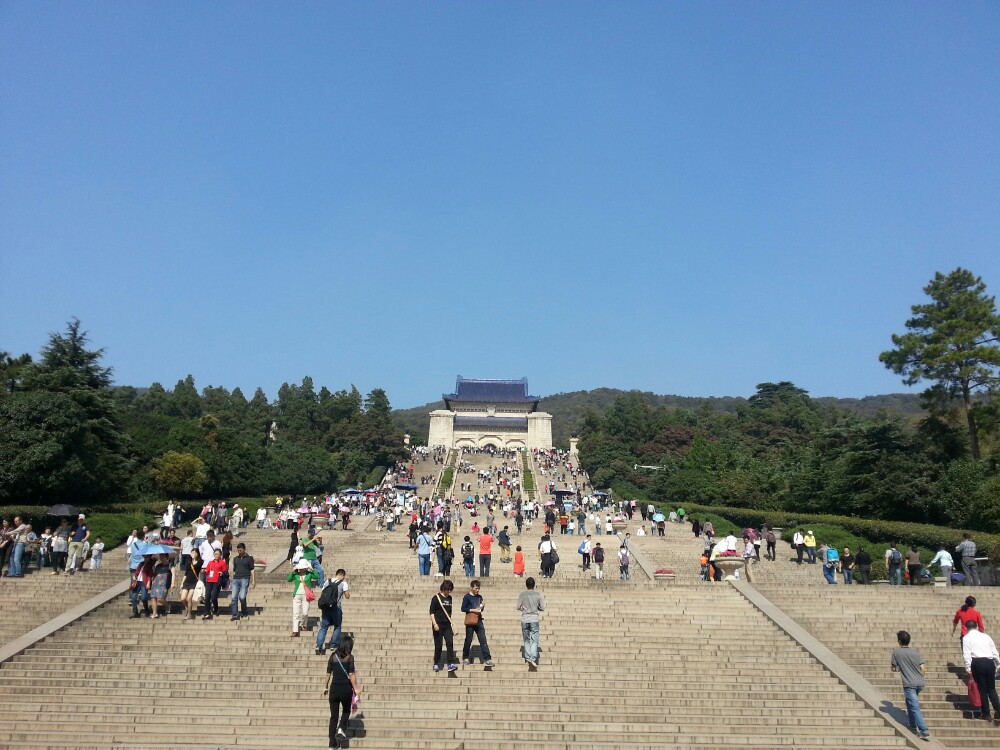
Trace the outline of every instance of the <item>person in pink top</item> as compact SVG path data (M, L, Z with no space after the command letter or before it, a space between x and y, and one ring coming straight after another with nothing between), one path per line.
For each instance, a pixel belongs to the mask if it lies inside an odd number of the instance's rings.
M489 577L490 573L491 555L491 547L494 539L487 530L479 538L479 553L480 577Z

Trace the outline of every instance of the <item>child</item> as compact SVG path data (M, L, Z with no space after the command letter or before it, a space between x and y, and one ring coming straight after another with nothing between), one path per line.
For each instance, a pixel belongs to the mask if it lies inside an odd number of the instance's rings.
M91 562L90 569L91 571L100 569L102 563L103 553L105 546L101 537L96 537L95 543L91 548Z
M709 568L708 566L709 558L707 554L703 553L700 558L700 563L701 567L700 574L702 580L707 581L709 580Z
M627 546L624 543L620 548L619 554L620 580L626 581L630 580L629 571L629 564L630 560Z
M472 526L471 531L473 533L480 533L480 528L477 521L475 521Z
M513 571L515 576L523 577L525 568L523 555L521 546L517 546L514 554Z

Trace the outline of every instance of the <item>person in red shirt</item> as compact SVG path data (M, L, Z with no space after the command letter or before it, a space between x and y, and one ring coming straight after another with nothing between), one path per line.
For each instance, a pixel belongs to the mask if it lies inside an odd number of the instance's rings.
M222 549L215 549L214 557L203 569L206 587L205 602L206 613L202 619L209 620L219 613L218 599L221 588L222 575L228 571L228 566L222 555Z
M480 577L489 577L490 573L491 555L491 546L494 540L487 530L479 538L479 553Z
M970 596L965 599L965 603L959 608L954 616L952 634L953 636L957 626L961 626L960 642L968 632L966 623L969 619L976 621L978 628L980 632L985 632L985 625L981 613L975 609L977 601L974 597Z

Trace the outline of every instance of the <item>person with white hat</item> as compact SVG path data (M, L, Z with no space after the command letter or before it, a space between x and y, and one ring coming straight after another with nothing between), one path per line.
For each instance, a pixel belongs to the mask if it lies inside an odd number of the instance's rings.
M292 608L292 628L291 637L300 637L299 631L308 625L309 602L315 599L315 595L312 590L318 582L318 577L314 571L310 562L305 559L300 559L296 565L294 570L289 573L287 580L293 583Z
M90 532L90 527L85 523L85 514L79 514L77 523L72 529L70 533L68 549L68 558L65 571L71 575L75 573L78 567L82 568L83 562L83 544L89 540Z

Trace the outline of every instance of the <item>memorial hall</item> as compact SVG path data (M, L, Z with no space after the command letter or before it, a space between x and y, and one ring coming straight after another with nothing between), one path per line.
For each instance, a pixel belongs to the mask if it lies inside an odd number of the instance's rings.
M552 415L537 410L539 396L529 395L527 379L505 380L472 379L458 376L454 393L444 394L445 408L430 412L429 447L442 446L449 448L477 448L491 446L502 448L550 449L552 445Z

